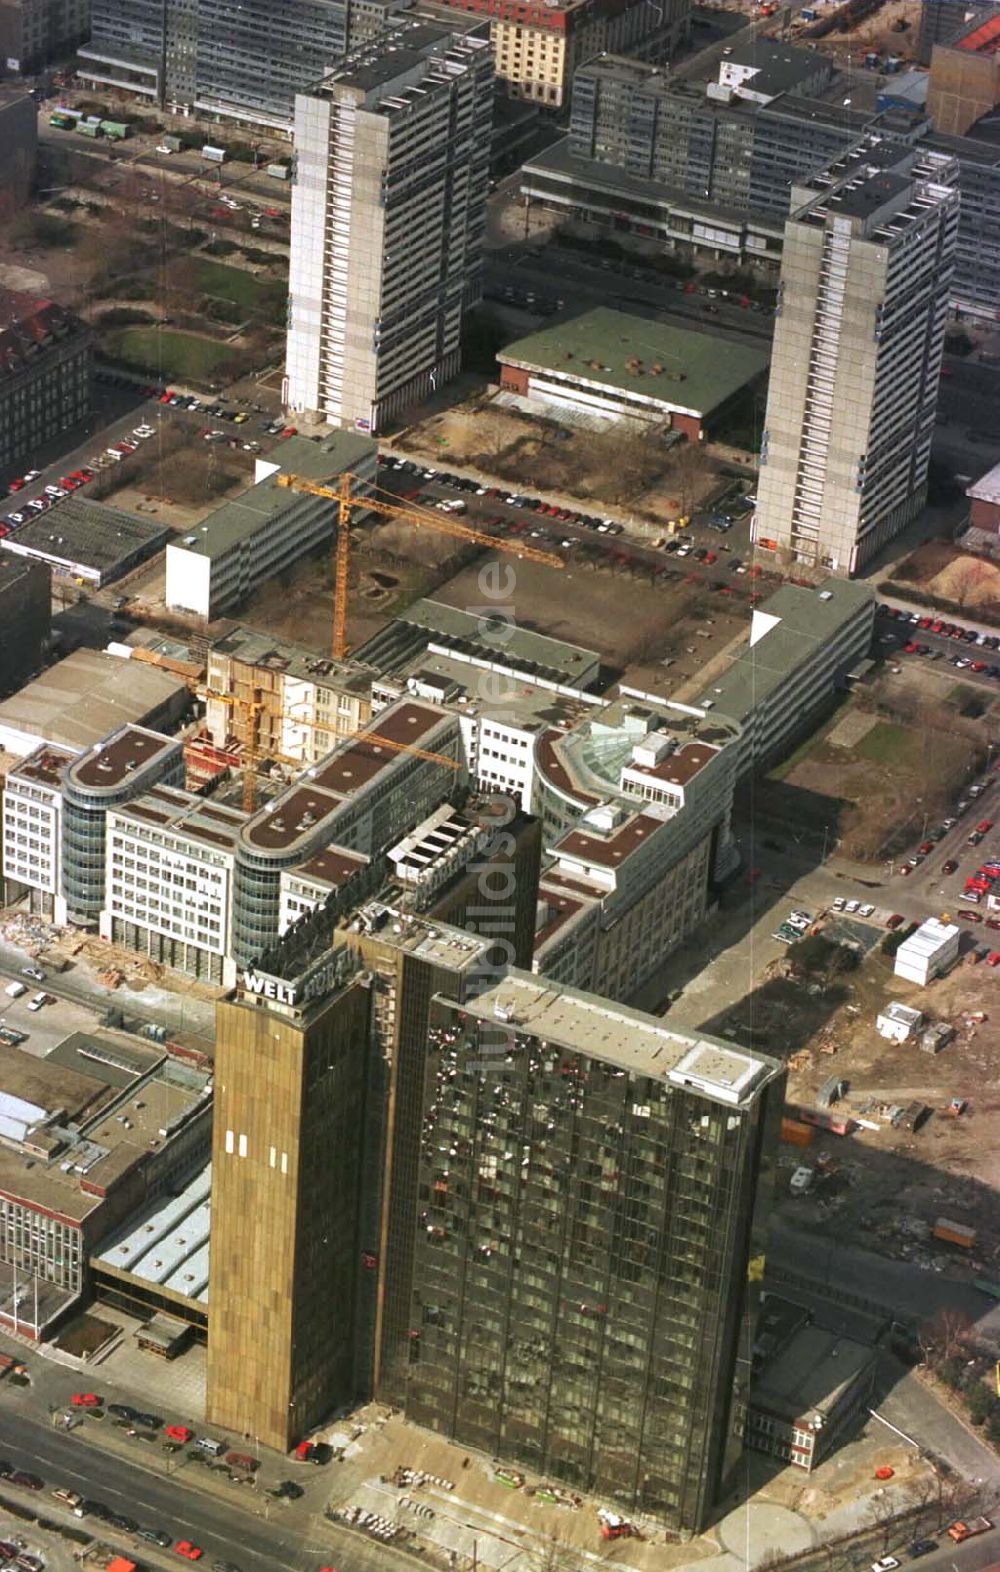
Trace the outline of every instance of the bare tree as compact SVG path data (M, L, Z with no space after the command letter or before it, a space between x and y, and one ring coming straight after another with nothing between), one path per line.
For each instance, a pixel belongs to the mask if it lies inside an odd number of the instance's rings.
M992 564L981 558L970 556L964 556L953 564L948 577L948 596L963 607L979 598L976 592L985 586L991 586L995 583L996 570Z
M676 480L681 499L682 513L689 514L692 510L708 468L708 456L703 446L689 440L679 446L674 452L671 467L671 477Z
M623 421L604 431L593 433L588 442L591 469L602 476L602 489L611 503L622 505L643 494L663 472L665 467L665 453L657 444L657 437L648 425L637 421Z
M970 1318L961 1310L946 1307L939 1311L936 1317L921 1326L918 1336L925 1362L932 1371L943 1362L965 1352L974 1329Z

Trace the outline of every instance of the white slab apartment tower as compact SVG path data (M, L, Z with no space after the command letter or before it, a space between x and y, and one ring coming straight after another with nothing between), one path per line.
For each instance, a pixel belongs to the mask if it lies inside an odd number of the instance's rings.
M494 66L487 25L463 33L437 24L409 21L381 35L377 43L345 59L322 83L296 97L295 126L296 174L292 200L289 316L284 402L294 411L318 414L332 424L374 434L406 404L434 392L459 370L463 311L479 300L492 116Z
M958 222L957 166L948 155L889 144L872 137L793 192L791 215L786 224L754 536L759 547L786 554L786 559L849 576L859 570L924 506Z

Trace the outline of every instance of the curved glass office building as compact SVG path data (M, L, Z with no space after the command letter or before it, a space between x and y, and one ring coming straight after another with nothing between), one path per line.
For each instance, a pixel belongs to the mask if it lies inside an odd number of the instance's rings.
M106 861L106 818L108 810L146 792L159 783L178 787L184 784L185 770L182 744L148 729L128 724L77 758L65 772L63 791L62 892L56 919L87 927L95 927L105 903Z

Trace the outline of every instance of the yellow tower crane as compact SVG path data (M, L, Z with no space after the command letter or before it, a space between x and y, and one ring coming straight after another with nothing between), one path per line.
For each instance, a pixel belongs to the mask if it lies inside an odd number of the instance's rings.
M243 710L246 719L244 749L243 810L248 813L255 812L257 768L259 760L259 716L265 708L260 689L254 689L252 699L204 688L198 695L201 699ZM374 731L362 729L357 732L338 738L338 742L360 739L371 743L375 748L403 752L457 771L462 768L462 764L449 756L422 749L407 742L388 738ZM329 730L311 721L282 712L282 717L295 725L314 730ZM279 763L307 768L302 761L269 749L269 754Z
M356 495L353 490L353 474L346 472L341 475L338 485L324 485L294 474L278 473L276 483L282 487L338 501L338 515L336 539L336 576L334 610L333 658L339 660L346 656L348 648L346 634L350 556L350 529L352 514L355 509L373 512L383 517L397 518L416 525L435 529L442 533L559 569L565 566L563 559L551 553L517 542L509 542L458 522L448 515L387 502L368 494Z

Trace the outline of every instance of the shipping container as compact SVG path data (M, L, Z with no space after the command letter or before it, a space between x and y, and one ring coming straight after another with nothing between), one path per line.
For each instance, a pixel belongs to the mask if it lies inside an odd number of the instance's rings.
M76 122L76 117L71 117L63 113L52 113L49 119L50 126L57 129L70 129L75 128Z
M201 156L208 161L218 163L222 163L226 161L228 155L225 149L206 144L201 148Z
M163 145L170 149L173 152L181 152L184 144L179 136L171 134L164 134L161 140Z
M100 122L85 121L81 121L77 128L80 134L95 139L99 138L101 134Z
M805 1123L833 1134L846 1135L850 1133L853 1128L853 1121L849 1116L824 1112L820 1110L799 1107L794 1110L794 1118Z
M112 140L126 140L132 133L131 125L121 122L116 122L109 120L101 120L100 125L101 129L105 136Z
M941 1217L936 1220L931 1234L935 1239L957 1245L964 1249L973 1249L977 1241L977 1231L973 1228Z
M795 1119L783 1118L781 1125L781 1139L786 1143L805 1147L811 1145L814 1138L814 1131L811 1126Z
M273 163L266 166L265 173L269 176L276 179L285 180L290 178L291 171L289 165L278 163Z

